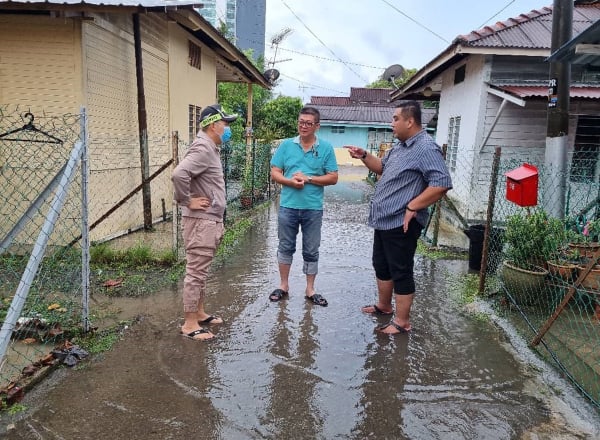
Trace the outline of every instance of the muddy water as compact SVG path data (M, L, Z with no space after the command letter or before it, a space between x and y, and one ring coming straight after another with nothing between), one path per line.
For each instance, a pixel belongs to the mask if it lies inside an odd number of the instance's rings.
M28 398L32 409L11 421L16 424L6 438L93 439L105 437L163 439L192 435L215 439L436 439L597 438L597 417L585 412L585 420L566 417L555 409L565 405L536 379L537 373L517 359L499 328L465 315L448 297L447 274L467 272L467 261L431 261L417 256L416 265L418 291L413 314L413 333L392 337L375 334L374 327L386 319L363 315L358 308L375 300L376 290L370 260L372 231L365 225L370 187L350 171L335 187L326 188L326 207L317 290L330 301L327 309L313 305L304 300L304 281L298 252L292 268L289 299L276 303L269 302L268 293L279 284L276 260L276 205L262 213L258 223L241 245L238 253L209 280L207 309L225 318L225 324L214 329L217 338L207 343L186 340L177 335L181 317L179 293L169 291L137 303L137 311L147 318L132 328L113 350L81 370L62 372ZM561 391L562 396L575 394L568 386Z

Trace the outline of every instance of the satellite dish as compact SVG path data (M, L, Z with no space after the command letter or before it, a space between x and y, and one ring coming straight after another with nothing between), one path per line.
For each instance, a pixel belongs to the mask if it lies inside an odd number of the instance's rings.
M390 66L384 71L382 75L382 79L391 82L398 90L399 86L395 82L395 78L401 78L403 75L405 70L400 64L395 64Z
M280 72L276 69L267 69L263 74L264 77L271 83L272 83L278 79L280 75Z

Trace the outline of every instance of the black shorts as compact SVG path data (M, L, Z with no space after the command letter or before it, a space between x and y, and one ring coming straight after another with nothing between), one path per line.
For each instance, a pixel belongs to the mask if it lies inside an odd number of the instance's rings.
M421 234L423 228L414 218L409 224L408 232L404 234L403 227L387 230L374 230L374 236L372 261L376 276L379 280L386 281L393 280L394 284L394 293L401 295L406 295L414 293L416 289L413 275L414 259L418 240Z

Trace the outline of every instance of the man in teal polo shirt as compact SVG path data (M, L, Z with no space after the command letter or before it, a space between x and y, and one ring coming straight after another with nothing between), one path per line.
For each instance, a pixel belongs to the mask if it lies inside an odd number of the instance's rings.
M290 269L296 248L296 237L301 227L302 233L303 272L306 276L305 298L318 306L327 306L327 301L322 295L315 292L315 279L318 272L318 263L322 221L324 186L337 184L338 170L334 149L330 143L319 139L316 135L320 121L320 113L315 107L304 107L299 114L298 126L299 136L282 141L271 161L271 178L282 186L278 219L278 232L279 242L277 255L280 275L280 286L269 295L270 301L279 301L288 295Z

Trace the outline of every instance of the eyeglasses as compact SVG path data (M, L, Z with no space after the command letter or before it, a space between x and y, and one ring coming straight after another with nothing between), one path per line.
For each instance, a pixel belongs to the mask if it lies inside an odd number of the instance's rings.
M317 124L314 122L309 121L299 120L298 123L299 126L307 127L310 128Z

